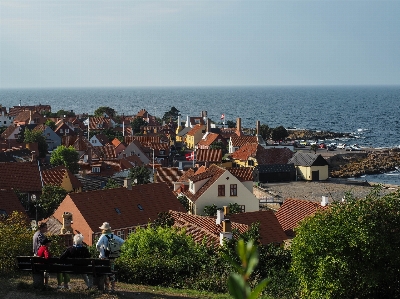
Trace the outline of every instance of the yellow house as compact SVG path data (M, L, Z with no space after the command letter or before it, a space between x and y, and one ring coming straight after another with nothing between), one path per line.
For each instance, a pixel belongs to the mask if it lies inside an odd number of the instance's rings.
M203 135L203 131L205 131L206 127L205 125L197 124L186 134L186 147L189 149L194 149L197 143L201 140Z
M301 177L302 179L310 181L314 181L325 180L329 178L328 171L328 162L319 154L308 153L296 152L294 156L290 159L288 163L293 163L295 166L297 171L297 175Z
M58 166L53 168L45 170L42 173L43 185L55 185L63 188L68 192L82 192L82 185L78 179L64 166Z

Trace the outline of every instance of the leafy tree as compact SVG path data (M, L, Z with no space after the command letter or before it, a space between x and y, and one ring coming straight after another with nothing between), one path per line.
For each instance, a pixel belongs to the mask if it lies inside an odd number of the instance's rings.
M207 216L215 216L217 212L217 208L218 209L216 205L214 204L210 206L205 206L203 212L204 215Z
M227 147L223 142L219 141L220 142L216 142L210 145L210 149L221 149L223 155L227 153Z
M15 267L15 257L22 255L27 256L32 254L32 241L33 231L29 223L29 219L21 213L15 211L7 217L0 217L0 236L1 240L0 253L1 258L0 261L0 274L8 274L16 270Z
M236 203L229 203L228 208L229 208L229 212L230 214L234 214L241 213L242 211L241 207Z
M264 140L266 140L270 139L271 135L271 131L272 131L270 127L269 126L265 124L261 124L259 128L259 135L261 135Z
M154 221L153 226L156 227L160 226L165 227L172 227L174 224L174 219L170 213L168 212L160 212L162 213L158 213L158 218Z
M66 190L59 186L48 184L50 185L45 185L42 189L42 194L38 200L37 205L38 203L37 210L38 219L42 219L50 217L59 206L64 199L67 194Z
M141 133L141 127L147 125L147 122L141 117L136 117L131 123L132 128L133 132L137 133Z
M272 130L272 135L271 133L272 140L276 141L283 140L289 136L288 132L287 131L283 126L280 126L273 129Z
M25 128L24 133L24 142L27 143L38 143L39 155L39 157L43 158L46 157L48 146L45 138L42 134L42 132L34 130L30 130L27 128Z
M94 111L94 115L97 116L103 116L105 112L110 118L112 118L116 116L116 111L112 108L103 106L98 108Z
M76 173L79 171L79 167L78 163L79 159L79 155L73 146L66 147L62 145L60 146L59 146L53 151L51 155L50 162L52 166L57 166L62 165L69 169L72 173Z
M189 206L189 201L187 197L183 195L180 195L178 198L179 202L183 205L187 212L188 210L189 212L190 204Z
M230 120L229 120L225 122L228 128L235 128L236 127L236 123L234 121Z
M57 117L65 117L63 116L70 117L74 117L75 115L76 114L72 111L69 111L61 109L62 110L59 110L56 114Z
M128 177L130 178L132 182L136 182L136 185L146 184L150 183L150 176L151 172L150 171L147 167L143 166L136 166L138 167L131 168L129 171Z
M116 182L118 181L113 180L115 179L110 178L110 180L109 178L104 188L105 189L110 189L119 188L122 186Z
M400 257L398 253L400 241L400 193L398 192L380 197L380 188L375 188L366 198L357 200L348 193L345 197L345 202L332 204L329 209L318 212L302 221L296 231L296 235L292 244L292 270L299 280L302 298L400 298Z
M173 106L174 107L171 107L170 111L165 112L163 118L162 116L162 120L166 122L167 124L170 120L171 118L172 122L177 122L178 116L180 116L180 111Z
M49 127L53 130L56 128L56 123L53 121L49 119L47 119L45 123L45 125Z

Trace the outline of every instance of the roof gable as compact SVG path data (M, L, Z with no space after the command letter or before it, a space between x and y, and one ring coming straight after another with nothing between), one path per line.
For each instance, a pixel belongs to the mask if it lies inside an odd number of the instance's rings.
M319 154L308 153L300 152L296 152L292 158L288 161L288 163L292 163L296 166L308 166L306 167L315 166L323 166L328 165L328 162Z

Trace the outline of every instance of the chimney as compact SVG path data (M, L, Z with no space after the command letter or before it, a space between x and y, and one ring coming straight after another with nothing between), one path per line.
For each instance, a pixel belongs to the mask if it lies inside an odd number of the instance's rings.
M181 127L181 120L180 115L178 115L177 120L177 126L180 127Z
M242 128L241 127L241 118L237 118L237 126L236 127L237 131L241 132Z
M191 127L190 124L189 120L189 116L187 116L186 125L186 127Z
M216 224L218 225L222 224L221 223L224 219L224 213L223 211L218 209L217 212Z
M256 122L256 135L259 135L260 133L260 122L258 119Z
M223 245L224 241L224 240L228 240L232 239L231 224L229 219L226 219L222 221L222 225L223 229L221 233L220 234L220 245Z
M129 178L125 178L124 181L124 187L128 189L128 190L132 190L132 184L130 179Z
M229 206L223 206L223 211L225 216L229 214Z
M328 197L324 196L322 196L321 206L323 206L323 207L329 204L329 202Z
M32 151L31 154L31 160L32 162L36 161L36 156L35 151Z
M211 122L209 118L207 118L206 121L206 132L211 132Z

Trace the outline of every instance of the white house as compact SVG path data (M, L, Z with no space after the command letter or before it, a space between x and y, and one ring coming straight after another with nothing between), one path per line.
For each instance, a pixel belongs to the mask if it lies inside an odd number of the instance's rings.
M135 140L133 140L118 156L119 159L130 157L130 156L135 155L146 165L150 163L151 159L147 156L142 147L139 141Z
M231 203L236 203L241 207L243 212L248 212L259 211L259 200L254 196L247 183L247 181L252 181L252 173L250 169L245 168L240 172L234 170L231 172L228 170L212 164L208 169L202 168L191 176L187 178L187 182L182 182L183 188L180 192L189 199L190 210L189 212L196 215L202 215L205 207L215 205L220 208L227 206Z

